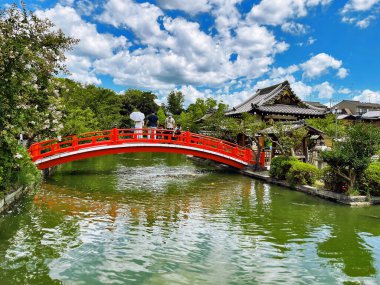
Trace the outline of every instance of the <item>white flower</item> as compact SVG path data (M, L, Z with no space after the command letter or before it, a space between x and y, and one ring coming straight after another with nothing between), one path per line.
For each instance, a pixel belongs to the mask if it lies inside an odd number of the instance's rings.
M15 153L17 154L13 156L15 157L13 158L20 159L22 158L22 155L19 153Z

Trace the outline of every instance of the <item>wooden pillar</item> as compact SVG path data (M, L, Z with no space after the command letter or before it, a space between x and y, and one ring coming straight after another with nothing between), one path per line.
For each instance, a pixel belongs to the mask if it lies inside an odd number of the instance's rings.
M302 143L304 158L304 162L308 162L308 150L307 141L307 137L304 137Z

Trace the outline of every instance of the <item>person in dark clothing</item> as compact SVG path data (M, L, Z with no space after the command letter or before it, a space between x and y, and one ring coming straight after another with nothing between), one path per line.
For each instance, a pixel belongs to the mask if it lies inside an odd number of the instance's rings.
M155 139L156 137L156 135L155 135L158 123L158 115L157 117L156 113L151 113L147 118L147 126L150 130L149 131L150 134L154 133L152 134L154 135L149 135L149 138L151 138Z

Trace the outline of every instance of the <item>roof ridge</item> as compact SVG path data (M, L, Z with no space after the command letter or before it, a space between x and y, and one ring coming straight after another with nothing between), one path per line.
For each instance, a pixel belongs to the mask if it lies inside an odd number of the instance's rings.
M257 103L258 106L262 106L266 101L270 100L270 98L274 95L278 95L278 91L280 91L286 87L288 85L284 85L280 84L278 86L266 95L263 96L265 96L262 100Z

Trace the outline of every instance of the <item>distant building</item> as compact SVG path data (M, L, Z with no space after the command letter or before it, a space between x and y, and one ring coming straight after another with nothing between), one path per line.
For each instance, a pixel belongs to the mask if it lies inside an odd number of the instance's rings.
M358 101L348 100L344 100L339 103L335 105L334 105L331 109L334 114L335 112L340 115L358 115L360 116L370 111L373 111L380 110L380 104L374 103L367 103Z
M254 95L244 102L226 112L224 115L234 117L241 117L243 113L248 113L256 115L263 121L267 122L276 121L295 121L303 119L312 118L324 117L328 109L323 106L316 107L315 105L319 102L310 102L310 103L302 101L292 90L288 81L283 82L275 85L260 89L258 89Z
M375 126L380 127L380 110L376 111L370 111L366 113L361 116L361 120L364 122L369 122L374 124Z

